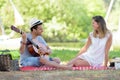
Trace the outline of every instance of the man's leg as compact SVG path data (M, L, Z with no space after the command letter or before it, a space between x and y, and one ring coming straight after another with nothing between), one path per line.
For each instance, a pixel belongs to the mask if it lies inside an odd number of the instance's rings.
M59 64L60 64L61 60L58 58L52 58L53 61Z
M49 61L43 58L40 58L40 62L46 65L54 67L61 69L67 69L71 70L73 68L65 65L61 65L57 63L54 61Z

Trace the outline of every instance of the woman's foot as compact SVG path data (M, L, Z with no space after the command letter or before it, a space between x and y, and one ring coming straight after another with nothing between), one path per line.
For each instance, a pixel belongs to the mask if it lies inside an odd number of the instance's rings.
M60 67L57 69L68 70L72 70L72 68L73 67L64 65Z

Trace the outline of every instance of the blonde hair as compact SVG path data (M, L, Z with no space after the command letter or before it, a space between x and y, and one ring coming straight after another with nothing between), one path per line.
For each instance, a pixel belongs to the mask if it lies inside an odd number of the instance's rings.
M98 32L99 34L99 38L101 38L105 37L106 33L109 32L109 31L106 26L106 23L102 16L94 16L92 19L96 22L98 22L96 23L100 26L99 27L97 31L95 29L93 32L93 36L96 37L97 37Z

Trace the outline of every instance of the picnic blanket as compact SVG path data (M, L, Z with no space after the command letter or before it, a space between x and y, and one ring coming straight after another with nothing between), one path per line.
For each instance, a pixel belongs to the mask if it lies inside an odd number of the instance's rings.
M44 71L57 70L57 68L51 67L42 66L40 67L27 66L25 67L20 67L20 70L23 71ZM72 70L106 70L107 68L102 66L100 67L95 67L89 66L91 67L72 67Z

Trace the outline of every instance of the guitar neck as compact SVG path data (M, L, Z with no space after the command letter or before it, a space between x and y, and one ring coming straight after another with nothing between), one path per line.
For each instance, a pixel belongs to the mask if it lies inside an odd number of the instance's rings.
M11 31L12 30L18 33L22 34L23 33L22 30L21 30L16 27L12 25L11 27ZM28 37L27 40L31 43L38 49L39 49L39 46L30 39Z
M31 43L38 49L39 49L39 46L30 39L28 37L27 40Z

